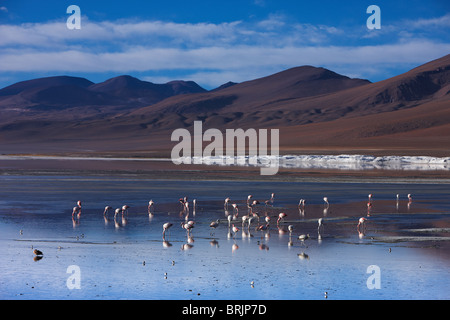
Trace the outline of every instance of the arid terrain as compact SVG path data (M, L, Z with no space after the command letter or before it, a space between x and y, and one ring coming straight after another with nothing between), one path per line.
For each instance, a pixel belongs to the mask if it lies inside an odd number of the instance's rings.
M192 129L194 120L203 120L203 130L210 128L278 128L280 132L280 152L286 154L333 154L344 153L357 154L450 156L450 54L392 78L373 83L360 79L352 79L323 68L304 66L290 69L262 78L236 84L229 83L209 92L191 81L174 81L164 84L155 84L128 76L121 76L96 84L86 79L63 76L35 79L14 84L0 90L0 148L2 154L55 154L121 156L167 157L175 143L170 141L171 132L178 128Z

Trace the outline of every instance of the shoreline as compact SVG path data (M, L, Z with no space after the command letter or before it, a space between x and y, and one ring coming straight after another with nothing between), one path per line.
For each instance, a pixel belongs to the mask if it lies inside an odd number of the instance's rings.
M159 180L208 181L250 181L273 182L307 182L314 181L328 183L334 182L357 183L382 183L386 182L395 183L450 184L450 171L414 171L384 170L380 169L370 170L304 169L294 169L280 168L276 175L261 176L258 167L219 166L194 164L190 165L176 165L168 161L150 161L152 162L129 160L125 161L108 161L86 160L82 161L58 160L44 160L23 160L19 161L9 160L0 160L0 176L24 175L39 176L77 176L110 177Z

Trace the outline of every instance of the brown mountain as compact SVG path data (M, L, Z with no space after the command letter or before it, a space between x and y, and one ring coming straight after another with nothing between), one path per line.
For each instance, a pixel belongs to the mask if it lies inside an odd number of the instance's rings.
M172 81L165 84L155 84L126 75L109 79L103 83L94 84L89 87L90 91L105 93L116 97L120 100L126 101L130 104L147 105L161 101L169 97L182 94L206 92L207 91L192 81Z
M63 76L48 77L24 81L11 85L0 90L0 113L4 119L17 121L21 119L31 121L40 118L53 119L71 119L75 118L82 119L88 116L105 118L105 114L110 115L126 110L130 110L158 102L172 96L190 93L207 92L193 81L174 81L164 84L156 84L138 79L133 77L124 75L107 80L101 83L95 84L88 80L83 78ZM7 111L13 112L10 116Z
M307 66L294 68L266 77L228 86L207 92L203 90L195 91L195 85L186 91L176 83L158 91L159 96L150 94L153 86L132 77L120 77L111 79L101 84L92 84L80 88L94 94L99 94L96 99L122 99L128 102L138 99L145 102L154 99L159 101L149 105L130 108L113 108L107 103L78 106L77 115L69 115L75 108L48 110L45 114L34 111L7 113L5 109L14 109L4 101L21 96L10 87L0 90L0 146L2 150L27 153L31 148L43 150L53 148L51 152L81 151L87 149L97 152L140 151L145 152L169 152L174 144L170 140L171 132L177 128L191 128L194 120L202 120L204 131L208 128L280 128L280 148L287 153L335 153L340 152L386 154L450 155L450 54L395 77L374 83L365 80L348 78L326 69ZM163 95L169 91L169 98ZM7 96L4 92L15 93ZM182 95L175 92L188 93Z

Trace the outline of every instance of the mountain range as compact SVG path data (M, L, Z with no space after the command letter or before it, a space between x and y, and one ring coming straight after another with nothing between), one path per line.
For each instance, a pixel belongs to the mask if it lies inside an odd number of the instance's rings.
M97 83L79 77L59 76L35 79L12 84L0 90L0 147L3 153L118 153L167 155L175 143L170 141L171 132L178 128L191 129L195 120L203 120L203 129L212 128L224 129L229 128L280 128L280 150L284 153L354 153L450 156L450 54L394 77L373 83L367 80L350 78L327 69L310 66L295 67L269 76L240 83L229 82L213 90L206 90L192 81L172 81L165 84L156 84L125 75Z

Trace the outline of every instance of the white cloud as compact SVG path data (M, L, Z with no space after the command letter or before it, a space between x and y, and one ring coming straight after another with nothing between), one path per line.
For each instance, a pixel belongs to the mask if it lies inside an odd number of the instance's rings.
M450 52L450 44L428 37L417 38L414 32L401 31L400 25L382 26L381 32L368 34L364 27L350 31L332 26L289 23L280 15L270 15L267 19L253 23L238 21L217 24L209 23L181 23L157 21L139 21L127 20L94 22L82 16L82 30L68 30L64 21L16 25L0 25L0 69L4 72L72 72L104 73L108 72L125 73L135 72L158 73L157 79L170 80L160 73L177 70L184 76L207 86L213 87L228 81L240 82L269 74L287 68L302 65L323 66L347 75L358 75L362 77L376 76L383 79L385 71L404 66L408 68L442 56ZM450 13L440 18L415 21L415 28L430 26L446 26L450 20Z
M35 50L9 50L0 54L0 69L6 72L20 71L25 72L48 71L61 72L65 71L88 72L116 72L120 73L173 70L192 70L202 70L189 73L199 79L212 85L220 84L227 81L241 81L263 75L268 70L281 70L285 68L301 65L325 66L332 69L336 67L347 69L348 74L356 69L370 67L374 68L378 65L388 66L415 65L440 57L450 52L450 44L441 44L424 40L388 45L352 47L334 46L271 47L262 46L206 47L195 49L165 48L133 47L119 52L100 52L96 53L79 50L50 51L42 52Z
M425 19L420 19L412 21L406 21L405 24L408 28L414 27L415 28L425 28L430 27L445 28L449 28L450 26L450 13L448 13L442 17Z

